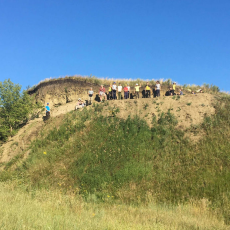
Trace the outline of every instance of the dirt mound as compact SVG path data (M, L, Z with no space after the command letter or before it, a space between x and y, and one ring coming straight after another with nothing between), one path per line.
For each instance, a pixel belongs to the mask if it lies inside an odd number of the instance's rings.
M152 117L156 116L157 119L161 113L169 111L174 114L178 121L179 121L177 127L184 129L189 127L192 125L194 126L200 124L203 120L204 116L213 114L215 111L213 104L215 100L214 96L210 94L195 94L197 95L171 96L167 97L151 98L143 98L135 100L131 100L111 101L109 104L110 107L118 107L120 111L117 115L118 117L125 118L130 115L132 116L137 115L145 119L151 127ZM105 106L105 114L109 115L111 109Z
M132 118L135 114L146 120L150 127L154 116L158 118L162 112L166 113L168 111L174 114L178 121L177 127L184 130L188 128L192 125L195 126L200 124L203 120L204 116L214 114L215 110L213 106L215 99L213 95L209 94L198 94L194 95L174 96L154 98L148 98L108 101L108 105L103 107L102 115L110 116L113 108L119 108L118 117L125 119L130 115ZM44 129L47 124L43 122L42 117L32 120L25 126L13 137L8 140L5 144L0 147L0 162L3 163L8 161L18 154L22 154L26 155L30 152L28 148L30 144L37 136L41 129ZM63 119L62 115L74 110L75 109L76 101L56 105L56 107L51 105L52 126L57 126ZM202 134L195 136L188 132L188 136L194 140L198 140ZM48 88L46 88L46 99L47 95L52 96L48 92ZM45 112L41 115L44 116ZM58 92L56 92L57 96Z

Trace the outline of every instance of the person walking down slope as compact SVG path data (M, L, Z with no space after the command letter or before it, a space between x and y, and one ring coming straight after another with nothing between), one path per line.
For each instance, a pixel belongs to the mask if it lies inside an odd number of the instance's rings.
M124 99L128 99L128 89L127 85L125 85L124 90Z
M90 106L92 102L92 98L94 93L92 89L92 86L88 92L89 98L89 104Z
M116 96L117 86L115 81L112 86L112 92L113 100L117 99L116 98Z
M161 88L159 80L158 82L157 80L155 88L156 90L156 96L159 97L160 95L160 90Z
M46 108L45 106L46 112L46 118L49 119L50 117L50 109L49 104L48 102Z
M107 99L107 95L106 97L105 91L106 91L103 85L102 84L99 90L100 102L102 102L103 96L106 102Z
M149 84L147 81L147 84L145 88L145 96L146 98L150 98L150 88L148 84Z
M137 82L135 88L135 93L138 99L139 99L139 89L141 86L142 85L139 86Z
M121 100L121 96L122 88L121 83L119 83L118 90L118 100Z

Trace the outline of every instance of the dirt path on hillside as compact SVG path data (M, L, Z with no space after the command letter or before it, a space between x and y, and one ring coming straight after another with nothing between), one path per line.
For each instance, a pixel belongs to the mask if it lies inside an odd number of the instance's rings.
M181 129L185 129L191 126L200 124L203 120L204 116L213 114L215 111L213 104L215 100L214 96L209 94L199 94L195 95L186 95L178 97L171 97L147 98L133 99L134 100L109 101L108 106L104 106L103 115L111 115L111 107L119 108L119 112L117 116L124 119L130 115L131 117L137 115L146 120L150 126L154 116L158 117L163 112L169 111L174 114L178 121L177 127ZM30 153L28 148L31 142L36 138L40 131L44 128L45 124L42 118L45 114L45 111L41 117L30 121L24 127L19 130L17 134L0 147L0 163L7 162L15 156L22 153L25 157ZM51 117L56 118L53 125L58 126L63 119L62 115L74 110L75 108L76 102L71 102L57 107L51 108ZM188 135L194 140L198 140L202 134L193 137L189 132Z
M45 116L45 112L41 114L39 118L35 118L34 120L30 120L25 126L20 129L16 135L8 139L9 140L0 147L0 163L7 162L11 159L18 154L25 153L25 156L29 154L28 148L31 142L32 141L36 138L38 134L44 126L44 123L42 117ZM57 117L63 114L65 114L75 109L76 102L72 102L60 106L55 108L51 108L51 117Z

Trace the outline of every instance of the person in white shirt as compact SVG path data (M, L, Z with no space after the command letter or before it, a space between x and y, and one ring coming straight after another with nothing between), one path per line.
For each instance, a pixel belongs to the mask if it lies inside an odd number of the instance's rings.
M85 105L83 101L82 102L81 98L79 98L76 106L76 110L84 107Z
M92 86L88 92L89 98L89 104L93 103L92 102L92 98L94 93L92 89Z
M155 88L156 90L156 96L159 97L160 95L160 90L161 86L160 88L160 82L158 81L157 80Z
M117 99L116 98L116 94L117 86L115 81L112 86L112 92L113 100Z
M121 96L122 88L121 83L119 83L118 90L118 100L121 100Z

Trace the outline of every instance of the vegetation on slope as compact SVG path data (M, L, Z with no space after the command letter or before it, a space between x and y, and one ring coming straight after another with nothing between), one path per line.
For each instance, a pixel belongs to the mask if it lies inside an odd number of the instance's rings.
M229 182L230 176L229 139L230 117L229 113L230 105L230 96L219 97L216 107L216 114L211 117L206 117L201 127L194 128L194 132L204 132L204 138L196 143L192 143L183 136L185 132L175 129L176 119L170 112L163 113L158 120L153 118L153 128L149 128L145 122L137 117L124 119L117 118L115 112L113 117L104 117L101 113L103 105L97 105L93 108L73 112L67 115L60 127L56 127L51 130L44 130L39 137L31 146L31 152L25 161L18 156L8 163L0 176L1 180L5 181L9 179L14 180L27 186L27 190L56 187L65 193L70 191L94 202L104 201L115 202L145 204L152 202L174 204L193 200L208 199L211 207L224 216L226 224L230 221L229 203L230 199L230 186Z
M8 79L3 82L0 82L0 142L6 140L8 136L13 136L20 127L28 121L30 115L32 115L36 109L40 108L40 105L34 103L33 97L28 95L26 91L21 92L21 87L19 84L15 84Z

